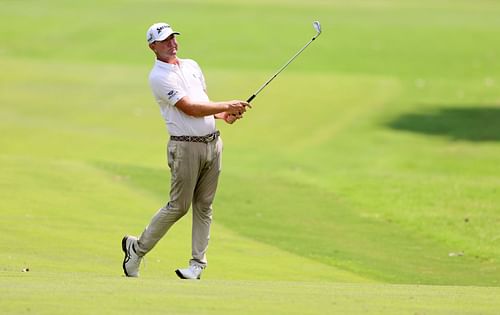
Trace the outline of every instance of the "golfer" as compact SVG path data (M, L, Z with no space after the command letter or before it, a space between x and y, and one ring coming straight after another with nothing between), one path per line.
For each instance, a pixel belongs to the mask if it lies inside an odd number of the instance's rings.
M192 255L187 268L174 271L181 279L199 279L203 270L207 265L206 255L212 218L212 204L216 192L219 174L221 170L222 141L219 132L216 128L215 119L221 119L230 124L239 119L250 105L246 102L237 100L221 102L211 102L207 94L205 81L201 69L195 61L188 59L181 59L177 57L178 46L176 35L180 35L166 23L155 23L147 30L147 42L157 58L149 76L149 81L152 91L166 124L170 138L167 148L168 162L171 174L170 201L157 212L139 237L125 236L122 240L122 248L125 254L123 269L126 276L135 277L139 276L139 267L142 259L178 220L186 214L192 204Z

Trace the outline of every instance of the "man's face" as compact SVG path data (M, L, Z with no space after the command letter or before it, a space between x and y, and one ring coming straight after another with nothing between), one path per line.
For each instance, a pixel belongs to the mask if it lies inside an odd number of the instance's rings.
M169 59L175 57L176 57L178 45L175 36L175 34L172 34L164 40L162 41L156 41L149 46L154 50L157 55L164 59Z

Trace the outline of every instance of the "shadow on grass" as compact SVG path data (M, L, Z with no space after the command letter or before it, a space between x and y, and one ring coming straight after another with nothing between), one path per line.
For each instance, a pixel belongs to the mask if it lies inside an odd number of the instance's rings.
M500 107L474 107L449 108L439 108L434 111L425 113L411 113L402 115L387 124L391 128L398 130L403 130L430 135L443 136L447 136L454 140L461 140L481 142L484 141L500 141Z

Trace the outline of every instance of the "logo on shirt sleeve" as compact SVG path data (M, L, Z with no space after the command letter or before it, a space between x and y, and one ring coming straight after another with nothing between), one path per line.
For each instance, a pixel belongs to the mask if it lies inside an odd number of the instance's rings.
M167 95L169 100L172 100L179 92L175 90L172 90L168 92Z

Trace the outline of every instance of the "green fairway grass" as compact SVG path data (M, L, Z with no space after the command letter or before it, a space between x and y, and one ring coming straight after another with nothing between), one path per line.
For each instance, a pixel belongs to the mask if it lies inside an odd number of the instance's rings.
M0 0L0 231L0 314L459 314L498 314L500 307L500 33L500 1L320 1L281 0L277 1L95 1L75 2L48 0L21 2ZM224 142L223 171L215 203L208 266L201 281L180 282L172 271L187 264L190 252L190 215L182 219L146 258L138 280L122 277L121 237L126 234L139 235L157 209L168 201L169 177L165 153L168 135L146 80L154 59L144 40L148 25L164 20L183 34L178 37L180 57L194 58L203 68L212 100L246 99L314 35L313 20L322 22L323 34L252 102L254 108L233 126L218 123Z
M496 314L498 310L498 297L500 290L496 288L473 287L396 285L378 284L363 285L339 283L266 281L218 280L204 280L196 283L146 278L140 280L101 276L94 276L91 285L78 274L70 274L60 275L51 274L43 276L28 276L23 279L17 279L3 298L10 300L3 309L4 313L23 314L97 314L130 314L135 313L150 314L317 314L324 312L331 314L373 314L388 315L411 314ZM50 291L50 295L34 295L33 292Z

